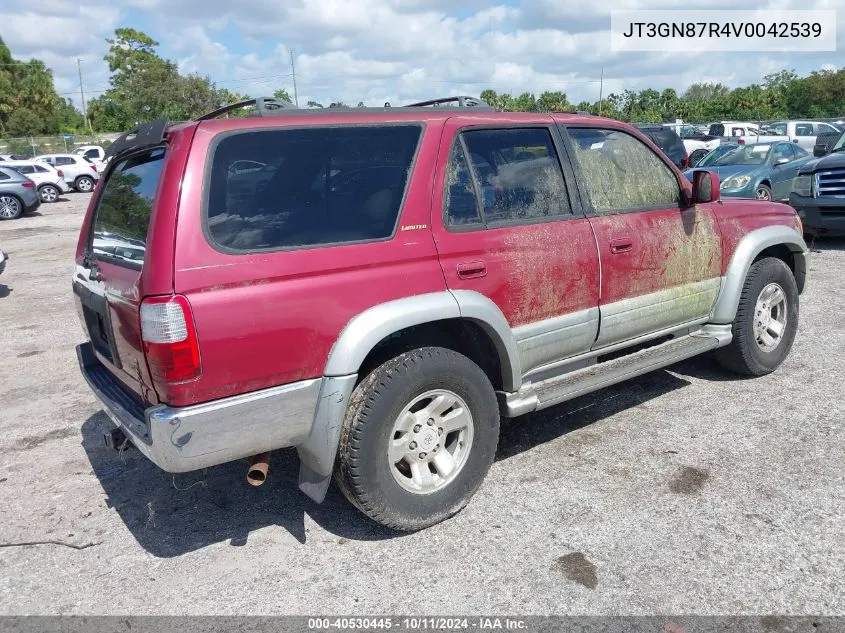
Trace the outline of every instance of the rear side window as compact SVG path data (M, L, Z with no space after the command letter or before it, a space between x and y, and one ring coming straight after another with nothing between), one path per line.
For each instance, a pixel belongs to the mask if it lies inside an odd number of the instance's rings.
M643 142L631 135L617 130L580 128L573 127L566 129L573 142L576 160L580 167L586 189L596 213L612 213L620 211L641 209L678 207L680 202L680 187L673 171Z
M571 208L565 183L550 131L546 128L525 128L521 129L475 130L463 132L454 147L450 161L447 197L447 225L458 226L480 222L474 201L469 196L475 194L465 167L468 162L478 187L483 220L486 224L528 222L571 215ZM466 150L466 155L462 150L461 140Z
M164 149L156 149L123 159L117 163L104 184L96 212L92 247L96 255L133 267L139 267L143 263L152 206L162 169L164 154Z
M207 179L207 232L212 241L221 247L236 251L273 250L370 241L389 238L394 232L422 130L420 124L387 126L320 127L242 132L222 137L214 150Z
M16 169L19 173L24 174L30 174L34 172L34 168L32 166L26 165L21 165L23 166L18 166Z

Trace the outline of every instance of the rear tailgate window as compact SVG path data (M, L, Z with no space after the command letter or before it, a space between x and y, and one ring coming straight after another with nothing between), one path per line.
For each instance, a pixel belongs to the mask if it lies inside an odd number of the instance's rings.
M393 236L422 131L421 124L370 126L320 127L239 132L222 136L215 144L207 175L206 232L211 243L221 250L229 252L267 251L383 240Z
M139 270L143 264L152 206L164 161L164 149L159 148L121 159L110 172L101 192L95 217L92 248L97 258Z

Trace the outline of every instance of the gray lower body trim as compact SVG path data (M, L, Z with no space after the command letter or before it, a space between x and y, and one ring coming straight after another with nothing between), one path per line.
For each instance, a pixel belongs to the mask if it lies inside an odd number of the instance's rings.
M636 343L631 341L599 351L577 356L567 362L566 366L578 368L567 371L558 366L556 374L536 383L524 385L517 393L498 393L501 412L504 417L515 417L535 410L539 410L660 368L713 349L728 345L732 339L731 326L707 324L696 328L685 327L689 332L679 331L675 337L663 343L611 360L596 364L596 357L615 348L623 348ZM641 337L637 342L643 342L650 337Z
M601 306L601 322L599 335L593 347L600 348L635 338L645 333L659 330L707 316L713 307L719 294L722 281L719 277L690 283Z
M322 502L330 485L341 429L348 406L350 397L357 380L357 373L348 376L334 377L327 377L323 379L313 424L308 439L296 448L300 459L299 487L301 491L318 503Z
M300 444L307 440L311 432L323 379L311 379L191 406L178 408L160 405L143 410L126 397L120 384L102 365L93 353L89 342L76 348L83 376L113 422L127 434L141 453L165 471L176 473L186 472L216 465L268 451Z
M518 327L514 331L522 369L526 377L538 368L558 360L567 358L590 350L596 338L599 325L599 309L595 307L554 318Z

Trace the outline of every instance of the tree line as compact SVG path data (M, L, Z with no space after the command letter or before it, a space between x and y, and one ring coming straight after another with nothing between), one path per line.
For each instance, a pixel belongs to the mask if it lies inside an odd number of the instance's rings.
M678 118L691 122L706 122L716 120L768 120L784 118L831 118L845 116L845 69L816 71L801 77L790 69L764 76L761 83L732 89L720 83L695 83L680 95L673 89L632 91L610 94L593 102L571 103L564 91L526 92L515 96L490 89L482 91L480 97L492 106L505 111L584 111L630 122L671 122ZM163 58L157 52L158 42L143 32L129 28L118 28L112 38L108 38L109 49L105 58L111 74L108 89L87 103L91 130L98 132L120 132L141 121L162 118L170 120L188 120L227 104L247 99L245 95L219 87L208 77L194 73L182 74L174 61ZM0 136L7 137L87 132L85 118L69 99L56 93L51 70L40 60L16 60L0 37ZM315 101L306 101L308 108L349 107L338 99L326 105ZM276 98L293 101L287 89L281 88L273 93Z
M661 92L651 89L613 93L593 102L571 103L564 92L542 92L539 97L527 92L515 97L509 94L486 90L479 97L494 107L507 111L584 111L628 122L655 123L673 122L678 118L688 122L708 122L718 120L761 120L815 118L833 118L845 116L845 69L815 71L804 77L798 76L793 70L785 70L764 76L762 83L732 89L720 83L695 83L680 95L670 87Z

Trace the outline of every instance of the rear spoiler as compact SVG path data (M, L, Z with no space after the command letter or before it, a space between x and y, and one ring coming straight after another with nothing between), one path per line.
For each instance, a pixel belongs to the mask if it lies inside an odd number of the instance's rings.
M105 151L105 159L109 160L127 152L160 145L163 141L168 123L166 119L160 119L140 124L134 128L126 132L116 139Z

